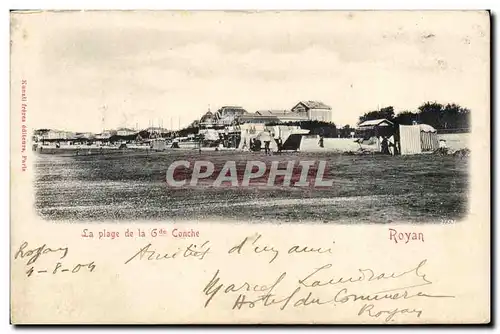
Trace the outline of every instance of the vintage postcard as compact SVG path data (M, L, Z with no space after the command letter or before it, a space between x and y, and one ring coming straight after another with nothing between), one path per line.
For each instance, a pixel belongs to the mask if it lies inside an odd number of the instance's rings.
M11 323L16 324L487 324L490 320L490 12L481 11L11 11L11 245Z

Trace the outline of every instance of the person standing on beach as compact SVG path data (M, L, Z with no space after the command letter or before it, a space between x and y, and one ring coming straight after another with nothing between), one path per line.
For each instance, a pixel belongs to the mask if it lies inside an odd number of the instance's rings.
M265 148L265 152L266 156L268 154L270 154L270 142L269 140L265 140L264 143Z
M254 151L259 152L261 151L261 142L258 138L254 140Z
M387 137L384 136L381 143L381 153L389 155L390 154L389 147L389 143Z

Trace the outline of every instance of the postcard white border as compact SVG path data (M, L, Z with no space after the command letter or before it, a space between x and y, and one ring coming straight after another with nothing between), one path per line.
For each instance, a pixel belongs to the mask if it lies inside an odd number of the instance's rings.
M2 1L3 10L1 18L2 22L0 36L1 40L0 47L4 50L1 54L2 64L1 70L4 78L9 78L9 9L36 9L40 8L51 9L79 9L83 7L97 9L244 9L248 8L263 9L368 9L491 9L498 14L500 6L498 1L471 1L457 0L453 1L435 0L413 0L409 1L381 0L375 3L367 0L354 0L341 2L321 1L316 0L302 1L268 1L263 0L249 1L241 1L237 4L233 1L170 1L167 6L160 6L157 1L151 0L134 1L130 0L114 1L92 0L66 1L62 0L40 1L10 1ZM9 212L10 208L9 201L9 171L10 167L6 162L1 166L2 170L1 176L2 191L1 211L4 215L4 221L2 235L5 244L9 244ZM7 111L1 114L3 118L0 124L3 136L0 146L1 154L5 157L10 156L10 140L9 127L10 123L9 90L9 81L4 79L2 85L3 100ZM2 277L4 302L1 309L4 316L2 330L13 331L13 327L9 326L5 318L9 313L9 273L6 269ZM9 265L9 258L7 254L0 259L4 269ZM491 138L495 143L495 156L498 156L499 146L495 136ZM500 94L498 86L494 85L493 96L499 96ZM495 40L492 45L498 45L498 33L491 34ZM497 115L494 127L499 128L500 122ZM495 196L495 202L491 204L498 208L499 200ZM492 81L496 77L498 66L492 76ZM498 306L495 317L498 321ZM9 253L8 247L4 247L5 252ZM496 252L497 247L493 244ZM492 239L496 240L497 235ZM497 112L497 108L492 112Z

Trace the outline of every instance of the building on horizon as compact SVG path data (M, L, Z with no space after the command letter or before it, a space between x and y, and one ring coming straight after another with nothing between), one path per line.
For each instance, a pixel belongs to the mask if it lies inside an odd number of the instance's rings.
M59 130L53 129L38 129L40 130L35 130L34 134L39 141L50 140L62 140L75 139L76 137L76 133L68 131Z
M306 121L308 120L307 116L296 113L289 110L260 110L253 113L248 113L243 115L238 118L238 123L242 124L249 123L258 124L279 123L283 123L301 121Z
M222 106L215 114L215 123L222 125L229 125L233 124L236 120L238 118L243 115L248 113L243 107L239 106Z
M215 126L217 122L216 116L209 110L200 118L199 122L199 126L203 128L211 128Z
M119 136L127 136L132 135L137 133L139 132L133 129L127 128L118 128L116 131L116 135Z
M95 134L95 139L104 140L108 139L114 135L116 135L116 130L104 130L100 133Z
M302 116L306 116L310 120L316 121L331 122L332 120L332 108L322 102L318 101L313 101L310 100L306 101L301 101L296 104L291 110L291 111L296 113Z

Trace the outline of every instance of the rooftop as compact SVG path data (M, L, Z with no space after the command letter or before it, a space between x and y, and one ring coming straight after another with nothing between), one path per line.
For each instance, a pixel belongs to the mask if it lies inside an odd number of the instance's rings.
M393 122L390 121L386 119L376 119L374 120L368 120L363 122L358 125L358 127L375 126L386 126L393 125Z
M243 109L243 107L241 106L227 105L229 106L222 106L221 109L229 108L232 109Z
M254 113L256 114L264 116L282 116L292 112L288 110L259 110Z
M301 101L297 104L302 104L308 108L309 109L331 109L331 107L327 105L320 101L316 101L308 100L306 101Z

